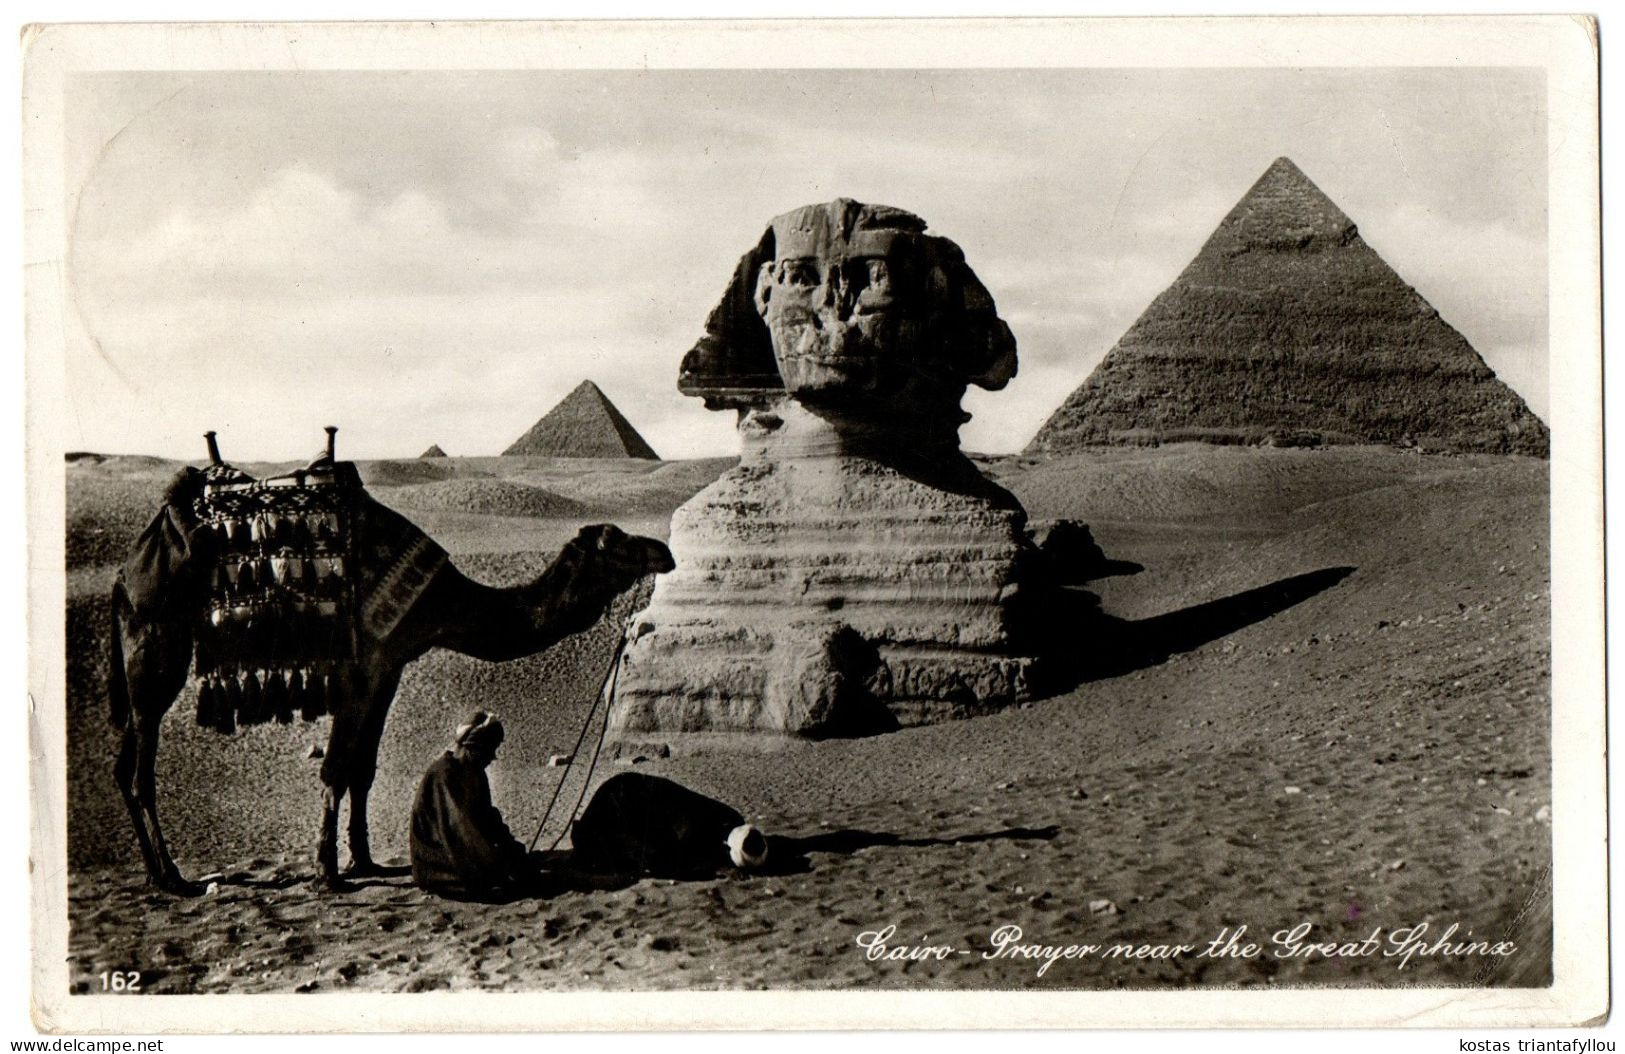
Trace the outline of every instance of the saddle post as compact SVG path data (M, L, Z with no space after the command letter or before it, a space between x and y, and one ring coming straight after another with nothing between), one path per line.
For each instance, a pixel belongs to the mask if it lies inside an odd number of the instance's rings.
M336 460L336 433L339 429L335 426L325 426L326 438L326 455L329 461Z
M217 433L211 429L204 434L208 449L211 465L216 466L224 465L221 457L217 440Z

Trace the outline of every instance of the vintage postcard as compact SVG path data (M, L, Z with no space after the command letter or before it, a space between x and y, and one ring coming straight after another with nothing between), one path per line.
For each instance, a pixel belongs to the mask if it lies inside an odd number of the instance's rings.
M38 1028L72 1032L1196 1026L1585 1025L1608 1012L1596 28L1584 18L1421 18L42 26L24 36L34 1007Z

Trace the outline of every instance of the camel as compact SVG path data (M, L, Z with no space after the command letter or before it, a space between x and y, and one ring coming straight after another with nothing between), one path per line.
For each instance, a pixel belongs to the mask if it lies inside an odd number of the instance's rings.
M406 665L437 647L496 663L531 655L592 626L618 597L648 575L670 571L675 565L667 546L651 538L630 536L611 524L584 527L533 582L509 589L481 585L459 572L419 528L362 492L356 477L355 552L358 605L364 611L391 569L376 565L405 549L430 556L408 604L385 621L384 631L357 631L353 657L337 667L325 685L332 724L321 769L323 805L317 852L318 884L335 891L350 888L346 878L379 874L368 844L367 802L387 715ZM212 534L192 511L209 475L189 467L171 485L163 507L113 585L109 696L111 721L122 733L114 774L133 822L150 884L177 896L198 896L204 888L182 876L165 843L157 813L155 766L161 721L187 683L194 647L203 648ZM344 799L349 798L348 838L351 865L342 877L338 865L338 818ZM140 577L133 571L145 543L147 556Z

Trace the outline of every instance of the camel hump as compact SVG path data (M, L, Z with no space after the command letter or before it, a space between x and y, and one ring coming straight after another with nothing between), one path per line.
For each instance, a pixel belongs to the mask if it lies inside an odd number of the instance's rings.
M361 544L357 583L360 593L359 630L369 640L382 641L390 637L427 591L435 576L449 564L449 556L443 548L403 515L367 495L361 505Z
M155 618L165 611L188 610L192 607L196 588L195 503L204 490L204 472L186 466L166 486L161 507L137 539L119 572L119 586L133 615L139 618Z
M181 468L165 487L162 499L163 505L191 512L195 504L202 496L207 480L207 472L190 466L186 466Z

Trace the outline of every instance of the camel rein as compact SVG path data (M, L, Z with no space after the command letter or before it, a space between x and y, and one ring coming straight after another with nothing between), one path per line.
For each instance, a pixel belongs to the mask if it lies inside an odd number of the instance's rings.
M606 700L612 696L617 685L624 654L632 629L632 617L628 617L612 660L601 683L599 692L588 712L560 779L554 789L528 850L532 852L551 818L554 807L572 771L584 740L600 705L605 704L604 720L576 800L569 813L571 820L576 816L591 784L591 779L607 734L609 710ZM553 852L571 828L568 821L546 850Z

